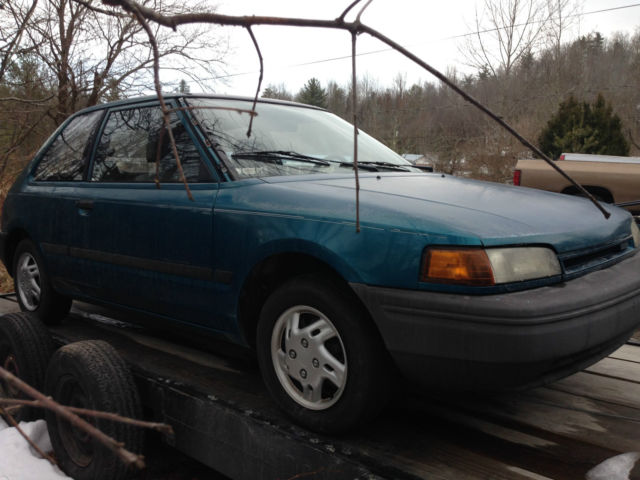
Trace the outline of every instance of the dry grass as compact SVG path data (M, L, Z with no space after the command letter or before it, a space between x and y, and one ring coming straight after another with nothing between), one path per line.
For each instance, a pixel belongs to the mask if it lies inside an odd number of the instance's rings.
M6 270L4 266L0 262L0 293L8 293L13 292L14 288L13 279L9 275Z
M21 171L24 166L24 161L22 162L16 162L7 166L7 168L3 176L0 180L0 212L6 196L16 177ZM13 280L9 275L1 261L0 264L0 293L8 293L14 291Z

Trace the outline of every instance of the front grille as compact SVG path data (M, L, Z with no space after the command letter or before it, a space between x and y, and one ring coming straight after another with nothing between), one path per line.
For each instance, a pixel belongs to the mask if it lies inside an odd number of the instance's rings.
M604 268L623 259L634 252L633 243L631 236L619 242L598 247L594 249L582 250L578 252L573 252L559 256L564 272L566 278L578 276L593 270Z

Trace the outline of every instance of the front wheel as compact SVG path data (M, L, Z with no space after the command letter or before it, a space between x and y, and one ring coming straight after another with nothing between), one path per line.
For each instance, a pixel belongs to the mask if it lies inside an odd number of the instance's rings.
M278 289L267 299L260 316L257 338L258 357L263 378L270 392L281 408L297 422L313 430L329 433L344 432L361 424L380 411L388 398L389 372L388 355L368 315L347 292L326 280L306 276L294 279Z

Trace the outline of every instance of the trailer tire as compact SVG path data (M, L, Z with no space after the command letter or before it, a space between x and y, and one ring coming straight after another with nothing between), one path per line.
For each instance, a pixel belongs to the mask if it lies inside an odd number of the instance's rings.
M139 396L132 375L123 359L106 341L90 340L65 345L55 352L49 364L45 381L45 392L60 404L114 413L131 418L141 418L141 407ZM127 478L131 472L115 454L91 437L51 411L47 411L46 420L54 451L63 471L76 480L117 480ZM89 422L106 434L124 444L126 449L135 453L141 453L143 444L143 433L140 428L104 419L86 418Z
M48 363L54 349L52 341L46 328L38 318L27 312L6 314L0 318L0 366L7 370L35 389L41 390L43 386ZM23 407L12 414L16 421L31 421L44 416L44 412L39 409L30 407ZM27 395L0 379L0 397L5 397L23 399L30 399Z
M53 288L42 257L34 242L25 237L17 246L14 256L13 274L15 290L18 302L22 311L26 311L33 314L46 324L51 325L59 324L68 313L71 306L71 299L57 293Z
M262 307L257 331L257 353L262 376L269 391L284 412L296 422L312 430L333 434L345 432L365 423L380 411L389 398L390 375L390 363L387 352L369 316L352 297L328 278L306 275L292 279L273 292Z

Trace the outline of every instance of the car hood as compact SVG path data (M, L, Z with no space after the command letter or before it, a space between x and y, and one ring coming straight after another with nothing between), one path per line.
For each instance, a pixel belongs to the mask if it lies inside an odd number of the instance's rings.
M445 244L482 244L486 246L513 244L549 244L560 253L618 241L629 235L629 213L606 203L605 207L612 215L607 220L590 201L580 197L556 194L539 190L460 178L441 174L381 173L360 175L360 219L363 228L382 228L429 237L430 243ZM355 182L353 176L334 176L315 175L300 177L277 177L262 179L271 187L283 193L292 193L297 197L293 213L287 201L288 212L310 218L333 221L351 222L355 220ZM270 203L269 210L282 202Z

